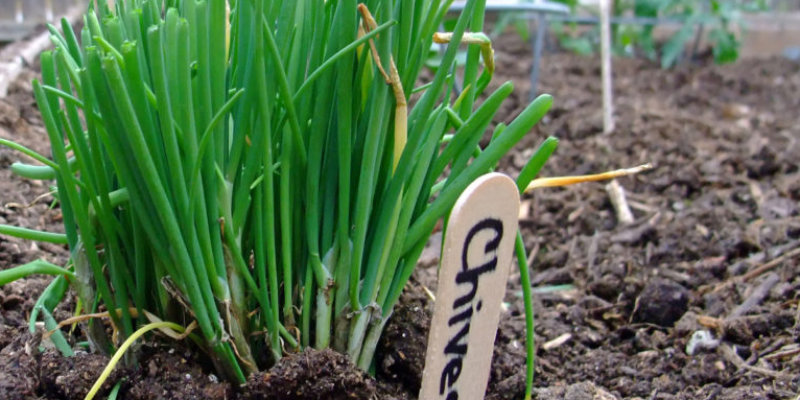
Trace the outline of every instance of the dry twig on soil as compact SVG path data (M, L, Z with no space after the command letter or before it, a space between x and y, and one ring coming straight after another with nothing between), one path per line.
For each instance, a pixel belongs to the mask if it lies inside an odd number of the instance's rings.
M711 292L718 292L736 283L749 281L774 268L782 264L782 263L800 255L800 245L796 241L794 244L794 248L768 262L764 263L742 275L734 276L716 285ZM762 252L753 257L763 257Z
M768 294L771 289L779 282L780 278L777 274L771 272L760 285L756 287L747 299L734 309L726 319L735 318L746 314L754 307L761 303Z
M724 344L718 347L720 350L724 358L741 370L745 370L767 376L777 379L791 379L789 376L781 372L768 369L747 364L729 345Z

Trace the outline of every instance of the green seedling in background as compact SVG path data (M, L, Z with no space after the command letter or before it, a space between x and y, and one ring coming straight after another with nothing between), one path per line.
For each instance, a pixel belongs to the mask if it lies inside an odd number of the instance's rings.
M678 64L688 54L693 57L697 52L700 38L706 37L710 45L715 63L722 64L734 62L738 59L742 35L746 27L742 16L747 13L769 11L769 6L765 0L737 1L709 0L624 0L613 2L613 16L619 18L634 17L643 19L642 24L612 24L612 38L615 54L623 56L641 56L661 63L662 68L669 68ZM576 23L553 23L553 30L562 48L583 55L590 55L595 53L599 47L599 29L595 26L582 31ZM669 27L677 21L681 24L662 44L657 42L653 32L660 22ZM583 10L576 0L552 0L569 5L573 15Z

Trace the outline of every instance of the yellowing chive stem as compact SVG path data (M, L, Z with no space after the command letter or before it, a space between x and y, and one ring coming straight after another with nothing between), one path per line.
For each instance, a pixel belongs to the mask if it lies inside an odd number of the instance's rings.
M545 178L539 178L532 181L527 186L525 190L526 193L537 188L548 187L558 187L588 182L607 180L639 173L653 168L652 164L644 164L636 167L615 170L597 174L574 176L569 176Z

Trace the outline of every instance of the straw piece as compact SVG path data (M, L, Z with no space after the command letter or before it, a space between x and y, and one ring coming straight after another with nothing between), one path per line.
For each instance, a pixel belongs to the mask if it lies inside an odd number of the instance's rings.
M579 183L607 180L639 173L653 168L652 164L648 163L636 167L616 170L598 174L570 176L534 179L526 188L525 193L537 188L546 187L558 187L571 185Z

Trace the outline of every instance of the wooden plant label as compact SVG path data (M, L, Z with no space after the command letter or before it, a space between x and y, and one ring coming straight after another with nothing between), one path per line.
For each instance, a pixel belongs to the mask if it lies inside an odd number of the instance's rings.
M518 225L519 195L516 185L507 175L491 173L481 177L471 184L459 198L452 210L445 234L434 313L430 330L421 390L419 398L423 400L444 399L448 400L483 399L488 382L494 342Z

